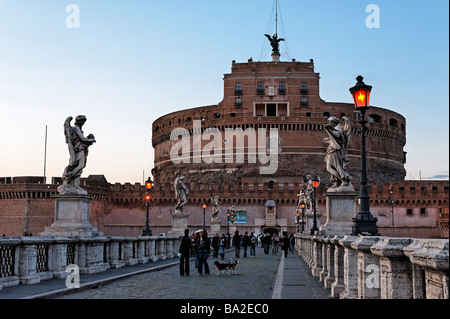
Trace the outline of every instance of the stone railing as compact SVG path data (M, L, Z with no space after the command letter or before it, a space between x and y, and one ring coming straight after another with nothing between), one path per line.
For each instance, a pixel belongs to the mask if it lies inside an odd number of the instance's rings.
M46 237L31 236L27 237L0 237L0 288L22 284L34 284L46 279L57 278L66 278L70 273L68 266L77 265L80 274L88 274L105 271L110 268L114 268L172 258L178 254L178 249L181 239L177 236L154 236L114 237Z
M377 236L307 236L296 234L296 249L310 268L313 276L323 283L324 287L331 290L331 297L343 299L449 299L449 239L423 239Z

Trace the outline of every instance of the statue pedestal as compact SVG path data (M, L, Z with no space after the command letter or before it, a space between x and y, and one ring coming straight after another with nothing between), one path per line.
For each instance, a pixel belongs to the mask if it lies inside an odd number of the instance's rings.
M91 225L89 219L90 202L93 196L72 194L68 195L64 194L59 194L52 197L56 199L55 206L55 212L54 223L49 227L45 227L45 230L39 234L40 236L67 237L87 237L100 236L104 235Z
M176 212L171 214L173 219L172 224L172 230L168 231L168 235L173 236L184 236L184 230L188 228L188 218L190 214L190 213L181 212L177 210Z
M350 235L352 232L352 227L353 223L352 220L356 215L356 200L358 193L353 191L345 192L333 192L335 191L325 193L326 198L326 220L325 224L320 226L320 230L324 231L326 236L345 235Z
M221 222L217 220L213 220L212 219L209 233L212 237L215 233L221 234L220 230L221 228L220 223Z
M272 61L275 62L279 62L280 60L280 53L276 52L274 52L270 55L272 56Z

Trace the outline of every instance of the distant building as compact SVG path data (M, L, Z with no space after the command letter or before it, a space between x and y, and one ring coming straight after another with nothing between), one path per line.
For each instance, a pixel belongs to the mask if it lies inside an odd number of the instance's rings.
M319 73L315 73L313 60L306 62L290 61L254 62L250 59L247 63L232 63L231 73L224 75L224 98L219 104L182 110L165 115L154 121L152 129L152 144L155 150L154 183L151 193L150 224L154 235L168 232L172 226L172 213L177 203L173 183L176 176L183 175L190 192L184 211L191 213L188 220L191 231L201 229L203 224L203 203L207 203L206 225L209 229L212 209L211 199L218 195L221 202L221 233L237 227L241 232L296 232L295 211L299 191L303 189L306 175L317 175L322 179L317 194L319 212L322 216L319 225L324 222L326 198L322 195L330 184L324 161L326 147L322 140L327 136L323 128L330 116L347 116L352 124L352 136L349 148L349 172L353 177L353 184L358 191L360 174L360 150L359 113L354 111L354 104L323 101L319 94ZM372 106L368 111L367 160L371 212L378 220L378 227L381 235L429 238L448 238L449 181L405 181L405 164L406 121L403 116L391 110ZM61 182L61 178L53 178L51 184L44 184L44 177L0 177L0 233L9 236L36 235L52 224L54 216L54 200L52 196ZM139 183L109 184L104 175L91 175L82 180L82 186L94 197L91 203L91 224L106 235L140 235L145 224L144 186ZM234 225L228 225L226 213L233 204L239 217Z

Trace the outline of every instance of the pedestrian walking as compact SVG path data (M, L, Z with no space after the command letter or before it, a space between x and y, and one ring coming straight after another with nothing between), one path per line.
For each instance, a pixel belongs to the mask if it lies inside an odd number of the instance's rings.
M269 233L267 233L262 239L263 244L264 248L264 252L265 254L269 254L270 247L271 243L271 237Z
M195 245L197 257L198 259L198 274L201 275L203 274L203 270L204 268L204 273L209 275L210 274L210 270L207 261L208 257L210 253L210 246L211 244L207 234L207 230L203 230L199 236L197 237Z
M257 239L254 235L252 231L249 237L250 239L250 257L255 257L255 248L257 243Z
M243 253L244 251L243 256L243 257L247 257L247 249L250 243L250 239L248 235L248 234L247 230L244 234L244 236L242 237L242 241Z
M189 230L185 228L184 235L181 240L181 243L179 249L180 258L179 262L180 276L185 276L183 275L189 276L190 272L190 269L189 260L192 248L192 243L191 239L189 235Z
M292 233L289 237L290 243L290 249L292 254L294 254L295 248L295 239L293 234Z
M218 258L219 244L220 238L218 233L216 233L212 240L212 244L211 245L213 249L213 258Z
M240 252L241 238L238 230L236 230L232 240L232 244L235 248L235 256L236 258L240 258Z
M288 256L288 252L290 245L290 240L287 235L286 233L282 238L281 240L282 250L284 251L284 255L286 259Z
M226 241L227 240L225 235L226 234L222 233L220 238L219 245L219 252L221 260L224 260L225 255Z

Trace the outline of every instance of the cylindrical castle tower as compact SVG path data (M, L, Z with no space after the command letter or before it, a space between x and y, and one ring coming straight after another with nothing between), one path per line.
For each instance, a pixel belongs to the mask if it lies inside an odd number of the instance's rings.
M224 75L224 99L217 105L205 106L178 111L159 117L153 124L152 143L156 153L153 174L156 184L172 183L176 176L183 174L190 183L221 184L238 184L259 182L294 183L302 182L307 174L319 176L324 185L331 184L325 162L326 145L323 140L327 135L324 128L330 116L347 116L351 121L352 133L348 153L350 161L348 171L353 178L353 185L358 188L361 168L360 159L359 113L355 111L353 104L328 102L321 99L319 93L319 73L314 72L314 62L298 62L294 59L290 62L254 62L250 59L247 63L232 62L231 73ZM378 107L371 107L365 115L369 119L367 137L367 163L369 183L383 183L392 180L403 180L406 174L404 169L405 155L403 148L406 142L406 124L403 116L393 111Z

